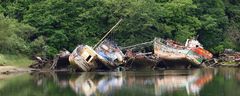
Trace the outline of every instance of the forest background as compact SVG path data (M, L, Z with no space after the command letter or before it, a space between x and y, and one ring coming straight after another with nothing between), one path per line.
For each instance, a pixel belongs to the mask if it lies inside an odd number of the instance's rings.
M224 49L229 48L236 50L240 50L240 0L0 0L0 53L2 56L11 55L23 55L28 57L37 56L48 58L52 58L57 53L64 48L71 51L79 44L87 44L92 46L97 43L114 24L122 17L123 21L108 38L119 44L119 46L126 46L153 40L154 37L169 38L184 43L189 38L198 37L197 39L203 44L206 49L216 54L223 52Z

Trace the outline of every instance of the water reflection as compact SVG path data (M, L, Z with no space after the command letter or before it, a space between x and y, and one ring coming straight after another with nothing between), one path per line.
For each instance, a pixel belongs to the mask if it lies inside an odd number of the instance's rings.
M90 73L83 73L76 78L72 78L69 80L69 84L74 91L79 94L83 94L87 96L88 96L99 93L108 94L114 91L115 90L120 89L123 84L123 78L122 74L113 74L105 75L107 74Z
M10 79L0 80L0 96L240 96L240 69L235 69L231 68L229 69L223 68L225 69L185 70L171 70L148 72L88 72L71 74L64 72L53 73L55 72L37 73L25 74L22 76L18 76Z
M115 95L120 93L121 95L121 91L125 91L128 90L132 92L139 92L143 95L147 94L156 95L160 96L160 95L164 96L164 94L171 93L175 91L181 90L185 90L188 95L198 95L202 87L210 81L211 81L213 77L213 73L212 70L194 70L192 71L174 71L152 72L131 72L109 73L83 73L79 75L79 76L75 78L71 78L69 81L69 84L74 91L78 94L86 95L86 96L102 94L105 95Z
M181 76L163 76L163 78L161 79L157 78L155 83L156 85L155 89L156 91L156 95L161 95L165 93L170 93L176 90L183 89L185 89L188 95L194 94L192 95L198 95L202 87L210 81L212 80L213 76L212 71L210 70L203 71L197 70L198 71L194 71L193 74L189 75Z

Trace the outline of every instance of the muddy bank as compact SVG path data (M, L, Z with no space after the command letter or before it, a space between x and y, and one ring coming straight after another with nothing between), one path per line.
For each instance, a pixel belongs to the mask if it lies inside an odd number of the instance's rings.
M25 73L26 72L31 72L31 69L27 68L21 68L14 66L5 66L1 65L0 68L0 80L5 80L9 78L17 76Z
M17 73L24 72L29 72L32 70L28 68L21 68L13 66L0 66L0 75L5 74Z

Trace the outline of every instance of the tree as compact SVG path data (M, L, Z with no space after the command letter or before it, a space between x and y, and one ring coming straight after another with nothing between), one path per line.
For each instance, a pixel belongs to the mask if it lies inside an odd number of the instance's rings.
M1 14L0 15L0 47L1 47L0 52L3 53L25 53L25 54L29 53L30 49L29 50L28 40L32 33L36 32L36 29L26 24L18 23L16 20L12 19L6 17Z
M202 24L201 29L198 30L199 40L204 44L206 48L215 53L223 51L227 46L224 46L224 41L226 37L224 35L224 31L226 28L227 23L228 19L225 14L225 6L222 0L207 0L209 1L203 0L195 0L195 4L196 3L198 7L196 15L197 15L202 22Z

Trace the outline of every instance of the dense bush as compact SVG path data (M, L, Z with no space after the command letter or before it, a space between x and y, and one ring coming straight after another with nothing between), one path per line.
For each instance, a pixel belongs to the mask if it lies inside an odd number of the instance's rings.
M1 14L0 15L0 52L3 53L9 53L18 54L16 53L30 54L32 49L30 48L29 39L32 34L36 33L36 29L35 28L30 26L26 24L18 23L16 20L12 19L6 17Z
M170 38L178 41L184 43L187 38L197 37L204 46L212 52L217 53L221 52L226 48L231 48L239 50L240 43L240 34L239 30L240 26L240 2L237 0L12 0L6 1L0 1L0 11L4 14L0 27L4 27L0 29L4 35L0 36L1 44L0 44L2 52L17 52L28 53L52 56L60 50L60 49L65 48L72 51L77 44L85 44L94 45L105 33L108 30L122 17L123 21L108 38L114 40L122 46L125 46L152 40L155 37ZM11 18L17 19L15 20L9 18Z

